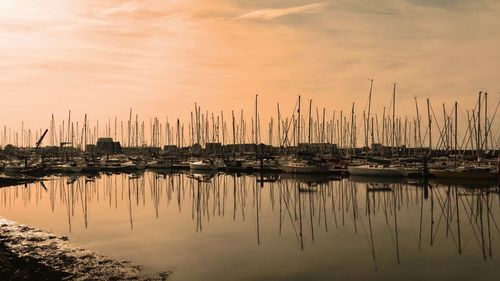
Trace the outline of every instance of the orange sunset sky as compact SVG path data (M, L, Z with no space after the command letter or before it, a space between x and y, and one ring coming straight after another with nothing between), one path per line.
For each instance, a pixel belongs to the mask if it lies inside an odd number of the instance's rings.
M370 77L375 81L373 111L381 112L383 106L389 106L394 82L398 84L397 101L399 115L414 114L414 96L418 96L423 110L425 98L430 97L435 108L441 108L443 101L449 106L457 99L463 110L473 108L479 90L490 92L492 113L500 94L500 0L339 0L322 2L298 0L174 0L168 1L154 0L0 0L0 85L1 99L0 124L19 129L23 119L26 127L39 128L49 126L50 114L54 113L57 120L67 119L68 110L72 110L73 118L83 121L83 114L88 113L91 120L107 120L116 116L127 120L129 107L145 119L152 116L187 119L196 101L205 110L218 112L243 109L251 116L255 94L259 94L262 115L276 115L276 103L280 102L284 114L291 114L297 95L301 94L305 101L313 98L313 106L349 111L353 101L360 112L366 107Z

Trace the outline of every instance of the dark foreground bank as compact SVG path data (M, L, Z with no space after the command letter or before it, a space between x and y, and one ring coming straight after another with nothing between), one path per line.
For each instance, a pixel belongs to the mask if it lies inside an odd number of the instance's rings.
M75 247L68 241L67 237L58 236L32 227L21 225L0 218L0 280L142 280L166 280L170 272L161 272L154 276L144 274L139 266L134 266L127 262L119 262L97 254L85 249Z

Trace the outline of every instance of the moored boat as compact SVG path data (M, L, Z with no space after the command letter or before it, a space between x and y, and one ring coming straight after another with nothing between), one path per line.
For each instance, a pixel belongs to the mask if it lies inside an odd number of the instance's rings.
M151 161L146 164L145 167L149 169L159 170L170 169L173 167L172 162L168 161Z
M437 178L460 179L464 179L471 180L469 179L482 180L494 180L498 178L498 173L493 168L485 166L461 166L456 168L442 169L430 169L429 172L433 177Z
M82 167L77 165L74 163L66 163L64 164L60 164L54 167L55 170L60 172L63 173L79 173L82 171Z
M295 160L291 160L293 161L288 161L281 165L281 168L284 172L289 173L310 174L326 173L328 171L328 167L322 163L310 163L305 161Z
M350 175L355 176L370 176L391 177L402 177L406 176L406 171L400 166L390 165L368 164L357 166L349 166L348 169Z
M188 163L191 170L215 170L217 169L217 165L215 164L213 160L208 159L205 159L201 160Z
M23 162L19 161L11 161L4 166L3 172L7 175L17 175L21 173L21 171L27 168L25 164Z

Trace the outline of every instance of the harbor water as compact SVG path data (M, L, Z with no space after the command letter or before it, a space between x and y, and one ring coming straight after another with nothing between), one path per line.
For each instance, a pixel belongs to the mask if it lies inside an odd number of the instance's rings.
M471 184L465 185L433 182L364 178L346 178L281 175L267 175L263 181L260 175L233 175L222 173L203 174L181 173L157 173L148 171L140 174L102 174L96 177L80 176L51 176L33 184L0 188L0 215L7 219L67 236L73 243L120 261L126 260L142 266L146 272L173 271L168 280L380 280L494 280L500 276L500 201L498 185Z

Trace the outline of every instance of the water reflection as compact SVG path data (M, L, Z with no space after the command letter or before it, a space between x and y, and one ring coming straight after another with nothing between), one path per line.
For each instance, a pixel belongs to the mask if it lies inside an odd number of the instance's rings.
M367 178L353 178L349 179L278 176L243 176L214 173L210 174L158 173L147 172L142 174L104 174L94 177L56 177L24 187L12 187L0 189L0 211L8 217L23 222L29 217L45 216L63 209L65 214L67 232L73 233L76 218L83 229L78 230L78 236L85 235L85 230L100 227L111 221L122 224L118 217L126 215L119 211L114 219L105 214L111 210L126 210L129 232L136 232L136 223L148 228L161 227L152 222L142 223L149 216L160 222L166 215L170 221L169 227L179 229L179 236L188 234L177 226L188 220L183 214L189 214L193 232L202 235L207 230L207 225L216 224L223 232L253 240L254 245L276 244L273 249L286 255L285 247L295 247L303 252L313 248L315 261L329 259L331 245L346 244L352 247L353 254L367 257L365 267L377 272L382 264L401 264L416 258L427 258L443 254L450 249L457 255L470 254L469 258L488 260L492 259L496 250L494 245L499 243L500 233L498 222L500 199L498 186L483 186L476 188L427 182L423 183L409 183L405 181L377 181ZM252 224L252 235L236 225ZM55 223L39 222L41 227L57 228ZM290 244L278 244L278 240L287 240ZM233 223L217 223L228 218ZM238 249L238 245L222 245ZM105 236L92 239L111 239ZM46 204L50 205L48 213L45 208ZM122 236L128 234L119 229ZM439 250L430 252L431 247Z

